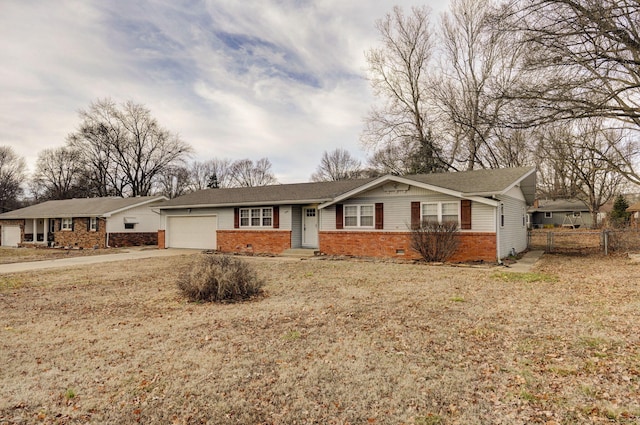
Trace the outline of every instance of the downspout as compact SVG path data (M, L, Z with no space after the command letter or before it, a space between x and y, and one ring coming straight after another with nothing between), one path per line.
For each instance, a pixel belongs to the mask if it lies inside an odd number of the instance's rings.
M500 229L501 231L500 220L500 200L494 195L491 197L497 201L498 201L498 204L494 210L494 220L496 228L496 252L497 264L502 265L503 263L500 257L500 248L501 234Z

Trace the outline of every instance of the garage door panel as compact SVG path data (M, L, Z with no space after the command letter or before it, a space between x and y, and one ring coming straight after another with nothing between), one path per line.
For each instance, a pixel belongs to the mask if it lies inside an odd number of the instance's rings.
M21 240L21 235L20 226L16 226L4 225L1 230L0 243L2 246L17 247Z
M217 245L216 240L217 216L182 216L180 217L169 217L167 229L168 237L168 247L179 248L216 249Z

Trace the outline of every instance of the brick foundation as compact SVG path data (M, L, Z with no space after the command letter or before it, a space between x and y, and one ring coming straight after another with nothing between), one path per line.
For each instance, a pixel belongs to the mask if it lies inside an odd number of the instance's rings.
M158 248L161 249L165 249L166 247L166 231L164 230L158 230L157 238L158 244Z
M420 259L419 254L410 248L410 233L404 232L334 232L319 232L319 246L322 253L328 255L347 255L351 256L412 259ZM448 261L455 262L480 261L496 262L496 235L492 233L459 233L460 244L456 254Z
M286 250L291 248L291 231L273 231L269 230L263 231L231 230L217 230L217 241L218 251L225 252L263 254L279 254Z
M126 233L122 232L120 233L109 233L109 246L114 247L140 246L149 245L158 245L158 232L140 232Z

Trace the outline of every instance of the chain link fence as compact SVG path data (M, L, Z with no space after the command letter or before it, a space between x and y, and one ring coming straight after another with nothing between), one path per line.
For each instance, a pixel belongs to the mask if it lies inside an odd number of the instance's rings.
M640 230L628 228L626 229L578 230L572 229L542 229L529 231L529 249L543 250L549 253L577 254L584 255L602 253L606 255L615 252L631 252L640 251Z

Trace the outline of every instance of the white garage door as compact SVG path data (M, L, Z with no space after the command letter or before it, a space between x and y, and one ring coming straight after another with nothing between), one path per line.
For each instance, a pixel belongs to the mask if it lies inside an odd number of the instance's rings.
M168 217L166 234L167 236L167 247L178 248L217 249L216 240L217 216L186 216L184 217Z
M21 233L19 226L12 226L4 225L1 230L2 234L0 236L0 242L2 246L6 246L17 247L20 242Z

